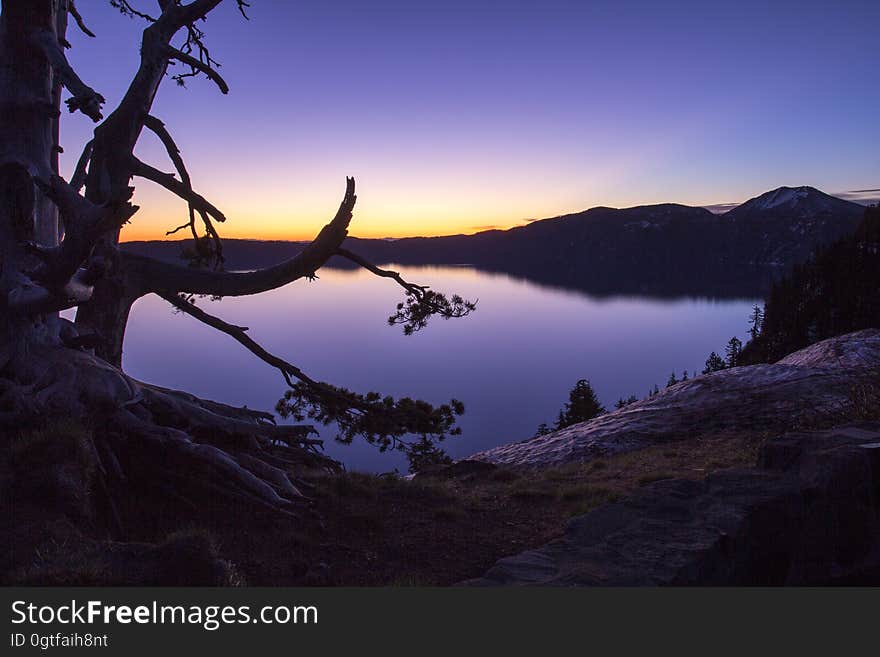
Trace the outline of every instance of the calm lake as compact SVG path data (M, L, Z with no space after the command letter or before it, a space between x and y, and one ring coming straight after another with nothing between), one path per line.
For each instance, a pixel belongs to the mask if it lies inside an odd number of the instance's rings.
M453 397L465 402L466 413L459 421L464 433L443 443L451 455L458 458L493 446L530 437L541 422L552 423L576 380L587 377L607 408L620 396L644 396L656 384L664 386L671 372L701 370L709 351L720 351L733 334L744 340L754 299L729 300L622 297L594 298L580 292L544 287L502 274L491 274L464 267L396 267L407 279L479 300L477 312L466 318L448 321L436 320L421 332L406 338L399 327L388 327L386 320L403 293L395 284L362 271L324 268L316 282L300 281L282 289L253 297L198 301L201 307L231 323L250 327L249 335L268 349L302 368L312 377L363 392L374 390L396 396L413 396L439 404ZM125 342L124 367L136 378L230 404L270 410L286 388L281 375L226 336L185 315L173 314L167 303L151 295L139 301L133 310ZM361 441L348 446L335 443L332 427L319 427L327 452L353 470L406 472L406 459L398 453L383 453Z

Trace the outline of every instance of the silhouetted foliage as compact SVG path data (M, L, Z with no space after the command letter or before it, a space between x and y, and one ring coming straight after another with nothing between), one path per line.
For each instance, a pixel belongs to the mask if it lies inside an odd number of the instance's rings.
M794 268L793 272L773 286L765 305L760 333L747 344L740 359L742 363L774 362L793 352L821 340L859 330L880 326L880 220L880 207L870 207L865 210L864 218L855 233L818 252L812 260Z
M310 385L301 382L293 385L275 407L281 416L301 421L308 417L323 424L336 423L339 432L335 440L345 444L350 444L357 435L384 451L394 449L404 452L408 457L412 468L445 462L447 457L433 441L442 441L448 436L461 434L460 427L455 426L456 418L464 413L464 405L457 399L436 407L426 402L409 398L396 399L373 392L364 395L326 384ZM419 436L417 442L404 441L403 437L410 434Z
M738 338L734 336L728 342L725 349L725 365L729 368L735 367L740 364L740 357L742 350L742 342Z
M407 290L405 301L397 304L396 312L388 318L389 325L402 325L405 334L410 335L426 326L432 316L437 315L445 319L458 318L466 316L476 308L476 302L469 301L456 294L448 297L442 293L427 289L412 292Z
M585 379L580 379L569 393L569 400L559 414L555 428L559 429L592 419L606 412L604 408L599 401L590 383Z
M675 372L672 372L669 377L667 381L666 386L668 388L678 383L679 381L676 376Z
M751 340L755 340L760 334L764 316L762 308L756 304L749 319L749 333Z
M444 450L426 436L422 436L420 439L410 445L406 450L406 454L409 464L409 469L411 473L423 472L437 466L451 464L452 460Z
M726 362L713 350L707 359L702 374L708 374L726 369Z
M551 433L552 431L551 427L545 423L541 423L537 429L533 437L537 437L545 435Z
M632 395L627 398L619 398L615 403L615 408L620 409L638 401L638 398L634 395Z

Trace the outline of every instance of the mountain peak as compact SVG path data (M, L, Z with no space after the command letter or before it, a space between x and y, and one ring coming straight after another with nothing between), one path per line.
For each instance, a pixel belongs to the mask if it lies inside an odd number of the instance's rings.
M791 207L806 199L812 195L821 196L826 196L822 192L812 187L807 186L793 187L783 186L765 193L746 202L743 206L754 210L761 209L766 210L778 207Z
M856 204L827 194L813 187L807 186L791 187L783 186L767 192L751 199L728 212L732 215L761 212L779 212L809 215L844 210L857 211L861 212L862 208Z

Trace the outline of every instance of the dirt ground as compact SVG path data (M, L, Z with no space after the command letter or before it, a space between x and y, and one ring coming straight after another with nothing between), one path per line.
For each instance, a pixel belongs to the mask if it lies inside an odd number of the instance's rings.
M305 478L311 503L291 516L208 502L199 509L188 508L152 489L132 490L117 503L121 526L109 533L101 513L92 508L97 492L89 482L91 468L80 444L88 437L80 429L61 439L44 434L24 445L13 439L0 468L0 486L5 511L0 522L0 568L3 583L40 584L170 584L279 585L447 585L480 575L499 558L542 544L561 534L568 519L653 481L665 478L700 478L714 470L752 464L765 436L719 435L696 440L676 441L587 463L537 471L521 471L464 461L414 479L356 473L314 474Z

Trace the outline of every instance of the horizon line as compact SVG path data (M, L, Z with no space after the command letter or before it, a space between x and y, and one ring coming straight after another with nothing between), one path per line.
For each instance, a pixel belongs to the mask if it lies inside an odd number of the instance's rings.
M393 240L438 237L468 236L490 231L506 231L540 221L551 220L600 208L607 208L615 210L621 210L658 205L680 205L687 207L706 209L714 214L722 214L751 200L740 202L717 203L701 205L691 205L670 201L658 203L652 203L621 207L599 205L554 216L538 218L524 218L508 225L490 225L472 226L473 232L446 233L429 235L424 234L395 236L371 237L347 236L355 239L387 241ZM872 193L880 193L880 188L875 189L861 189L835 192L827 195L843 200L866 206L872 202L880 202L880 196L867 198L857 196ZM220 237L225 240L264 242L309 242L315 238L231 237ZM151 242L183 242L192 240L192 237L173 239L168 234L164 238L142 239L144 238L126 239L124 229L120 235L120 243ZM758 195L770 193L787 186L783 186Z

